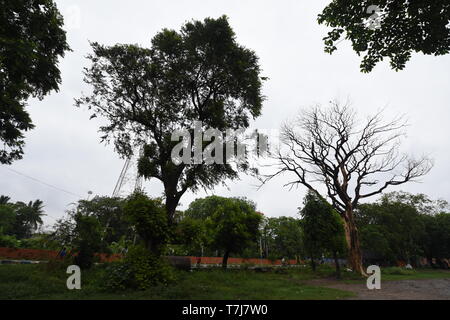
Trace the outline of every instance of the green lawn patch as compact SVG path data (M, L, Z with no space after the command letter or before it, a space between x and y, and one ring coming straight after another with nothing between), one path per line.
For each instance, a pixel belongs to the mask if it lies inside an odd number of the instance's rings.
M103 290L99 281L105 268L98 266L91 270L82 272L82 290L67 290L66 285L66 280L68 276L63 269L50 270L46 265L0 265L0 299L160 299L181 300L188 299L211 300L246 299L295 299L304 300L341 299L353 296L350 292L334 289L303 285L296 281L292 281L292 272L279 273L275 272L257 272L250 270L231 270L225 271L218 269L187 272L177 272L177 282L166 286L158 286L145 291L131 291L112 293Z

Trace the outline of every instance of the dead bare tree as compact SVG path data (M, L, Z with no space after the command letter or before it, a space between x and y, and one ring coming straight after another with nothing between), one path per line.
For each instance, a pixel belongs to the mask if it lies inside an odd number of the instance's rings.
M320 195L318 186L322 185L323 190L344 220L346 236L349 251L348 260L353 269L361 274L366 275L362 265L362 259L358 234L354 218L354 210L361 200L381 193L390 186L400 185L418 178L428 173L432 167L432 161L426 157L415 159L400 153L399 146L407 124L402 117L386 122L382 120L382 111L370 117L360 125L355 111L346 104L342 106L337 102L330 102L330 107L324 109L318 106L302 111L295 120L283 126L281 132L281 146L274 155L279 166L275 173L265 176L264 183L276 176L287 172L295 175L295 180L289 182L285 186L303 185Z

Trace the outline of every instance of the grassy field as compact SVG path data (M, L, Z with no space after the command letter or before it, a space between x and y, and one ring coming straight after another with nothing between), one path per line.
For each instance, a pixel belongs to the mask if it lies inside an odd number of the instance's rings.
M98 266L88 271L82 272L82 290L67 290L66 285L66 280L68 276L63 269L50 270L44 265L0 265L0 299L162 299L179 300L188 299L211 300L234 299L297 299L302 300L321 299L341 299L353 296L351 292L302 284L302 281L317 278L327 278L332 277L333 270L328 267L321 267L315 274L308 268L286 270L282 272L257 272L249 270L201 270L189 272L177 272L177 282L167 286L160 286L144 291L129 291L114 293L105 292L99 281L104 268ZM383 280L421 279L450 277L450 272L429 270L423 271L407 272L407 274L395 274L404 272L394 269L390 274L388 268L382 276ZM363 282L360 277L352 273L343 273L343 282Z

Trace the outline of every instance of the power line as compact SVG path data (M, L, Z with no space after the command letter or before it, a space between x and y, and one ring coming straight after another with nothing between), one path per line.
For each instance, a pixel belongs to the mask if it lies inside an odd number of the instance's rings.
M4 168L6 169L17 174L47 186L70 195L74 196L78 198L82 198L82 196L78 194L71 192L56 186L45 182L41 180L30 176L26 174L20 172L14 169L8 168Z

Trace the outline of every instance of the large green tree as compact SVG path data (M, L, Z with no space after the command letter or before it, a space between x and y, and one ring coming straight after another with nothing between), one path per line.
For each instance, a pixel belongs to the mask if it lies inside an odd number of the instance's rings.
M364 55L360 68L364 72L370 72L376 64L385 58L389 58L391 67L396 70L402 70L414 51L429 55L441 55L448 54L450 49L450 5L449 0L334 0L322 11L318 18L319 23L333 28L324 39L326 52L333 53L337 48L337 44L343 36L351 42L354 51L359 55Z
M216 196L211 196L201 199L194 200L186 211L185 216L203 220L205 225L206 237L210 239L211 246L215 249L223 252L223 260L222 264L223 268L227 268L228 259L231 253L240 254L250 243L258 241L259 231L259 227L262 220L262 215L256 212L254 203L242 198L227 198Z
M19 239L32 237L33 232L37 230L39 226L43 224L42 218L45 214L44 213L44 206L43 201L39 200L31 201L27 203L22 202L18 202L14 204L14 208L16 213L16 217L14 227L14 232Z
M53 0L0 0L0 139L2 146L0 150L0 163L10 164L15 160L22 158L24 143L24 132L33 128L34 126L28 113L25 109L28 97L36 97L41 99L52 90L57 90L61 81L60 72L58 68L58 61L70 47L66 42L66 32L62 29L63 20Z
M113 242L117 242L123 237L130 239L132 235L132 227L125 215L124 208L125 200L120 198L103 196L103 197L97 196L89 200L79 200L77 207L77 212L81 212L85 215L92 215L98 220L103 232L103 240L110 245Z
M303 231L302 236L304 243L305 250L310 257L312 269L316 269L315 259L320 258L322 254L331 254L334 258L336 269L336 275L340 279L340 266L338 258L344 254L346 250L346 245L343 220L336 211L325 199L321 197L315 192L310 190L304 198L304 205L300 212L302 218L301 222Z
M124 211L127 218L134 227L144 243L144 246L150 251L158 257L162 252L169 236L169 231L166 211L161 199L151 199L144 194L140 193L135 193L128 198L124 207Z
M139 173L146 178L160 179L164 187L165 204L170 224L172 222L180 199L187 190L195 191L199 188L210 188L229 178L237 178L238 169L246 169L245 163L237 166L226 160L224 164L173 163L171 151L178 142L171 141L172 134L179 130L187 130L192 134L195 121L201 121L204 126L200 129L215 128L224 132L228 129L247 128L251 118L260 115L263 98L261 94L262 81L257 57L254 52L238 44L227 18L223 16L217 19L208 18L203 21L188 22L179 31L164 29L153 37L150 48L144 48L137 45L124 45L104 46L97 43L92 44L94 53L88 56L92 63L85 71L86 80L93 88L92 94L76 100L78 106L85 105L97 115L105 117L109 123L99 128L104 134L103 141L113 140L118 153L127 158L136 147L144 146L139 163ZM194 143L190 151L194 154Z

